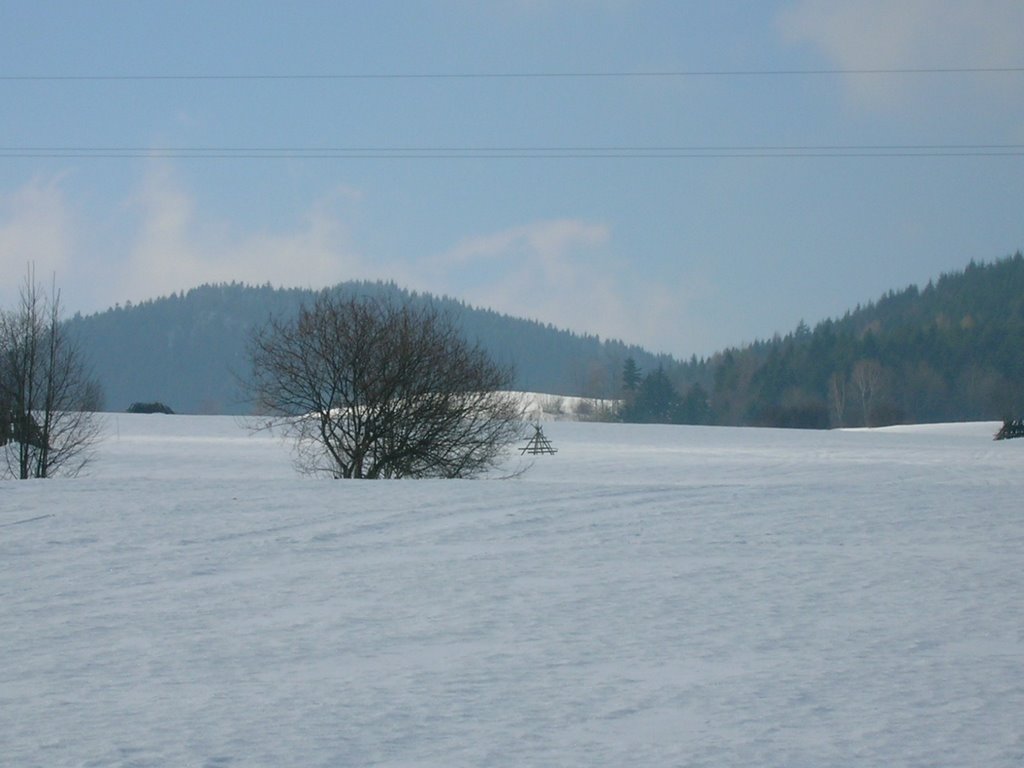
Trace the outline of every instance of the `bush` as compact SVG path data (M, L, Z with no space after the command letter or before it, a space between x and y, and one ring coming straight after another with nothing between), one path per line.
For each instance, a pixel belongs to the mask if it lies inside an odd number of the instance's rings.
M517 396L508 392L513 372L494 363L480 347L463 339L451 317L428 305L421 307L371 299L346 299L325 292L290 321L274 320L253 335L250 346L253 370L250 387L258 412L271 416L266 425L277 426L295 437L300 469L312 473L322 472L337 478L472 477L492 467L521 432L522 407Z

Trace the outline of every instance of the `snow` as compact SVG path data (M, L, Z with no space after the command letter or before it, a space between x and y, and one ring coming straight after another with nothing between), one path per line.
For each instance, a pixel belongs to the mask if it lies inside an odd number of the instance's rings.
M827 432L594 424L552 420L544 429L559 453L537 457L521 476L472 481L330 481L296 476L285 444L266 434L251 435L231 417L112 415L89 477L0 484L0 764L19 766L904 766L1024 764L1024 440L992 442L997 423ZM515 452L503 474L526 466Z
M510 392L520 400L525 418L533 422L557 420L578 420L588 412L592 413L599 410L613 412L621 401L607 399L552 395L529 392Z

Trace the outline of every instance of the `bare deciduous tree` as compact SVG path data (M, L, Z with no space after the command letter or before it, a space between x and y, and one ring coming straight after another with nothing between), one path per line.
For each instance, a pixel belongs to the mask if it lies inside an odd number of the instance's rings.
M851 382L860 400L862 410L863 426L868 427L873 426L873 417L875 402L879 394L883 380L883 368L877 360L871 359L861 359L854 364L851 375Z
M493 466L522 432L522 408L518 398L508 392L512 371L495 364L480 347L465 342L450 317L427 305L418 307L365 298L344 298L325 292L290 321L273 320L251 338L252 377L249 383L257 408L270 417L267 426L281 427L296 440L299 469L340 478L467 477L477 475Z
M0 472L21 479L78 474L91 459L92 449L99 438L101 423L95 411L99 409L101 398L99 384L89 376L78 347L68 336L62 323L60 297L55 287L48 296L36 283L30 266L16 310L0 312L0 446L5 460Z

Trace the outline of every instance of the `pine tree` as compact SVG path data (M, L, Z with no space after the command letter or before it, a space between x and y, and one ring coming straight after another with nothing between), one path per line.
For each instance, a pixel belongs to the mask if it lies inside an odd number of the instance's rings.
M641 372L633 357L627 357L623 365L622 382L623 389L629 392L635 392L641 382Z

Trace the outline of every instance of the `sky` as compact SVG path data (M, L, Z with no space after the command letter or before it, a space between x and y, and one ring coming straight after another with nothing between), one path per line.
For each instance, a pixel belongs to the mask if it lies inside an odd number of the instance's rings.
M85 314L222 280L318 288L351 279L376 279L682 357L701 356L840 315L885 293L1024 249L1024 53L1019 44L1024 8L1020 0L766 0L759 2L665 0L381 0L377 2L170 2L9 0L0 7L0 291L0 307L11 307L28 267L59 288L65 312Z

